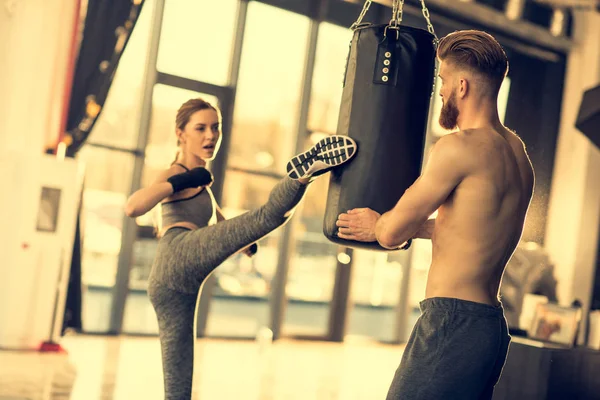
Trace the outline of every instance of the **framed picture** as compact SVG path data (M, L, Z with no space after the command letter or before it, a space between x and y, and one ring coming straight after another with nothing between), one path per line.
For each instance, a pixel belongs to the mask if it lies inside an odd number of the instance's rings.
M552 303L546 303L542 304L537 304L529 333L529 337L532 339L559 344L567 346L573 346L575 342L581 318L581 309L573 307L565 307Z
M42 187L37 219L37 231L46 232L56 232L60 205L61 190L56 188Z

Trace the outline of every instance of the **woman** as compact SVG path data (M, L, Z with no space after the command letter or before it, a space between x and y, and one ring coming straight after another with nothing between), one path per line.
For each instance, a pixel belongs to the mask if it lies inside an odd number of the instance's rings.
M174 163L159 175L155 182L131 195L126 204L126 215L136 217L144 214L161 202L162 225L156 256L149 279L148 293L158 319L164 373L165 395L166 400L189 400L191 396L197 299L203 282L211 272L229 257L240 250L251 256L255 248L252 244L286 222L301 199L312 177L322 174L351 159L356 154L356 143L346 136L332 136L321 140L310 150L291 159L287 166L288 177L284 178L272 189L268 202L259 208L226 221L209 188L213 178L211 173L203 167L214 158L220 146L221 132L221 115L215 107L201 99L192 99L182 105L176 116L176 129L179 151Z

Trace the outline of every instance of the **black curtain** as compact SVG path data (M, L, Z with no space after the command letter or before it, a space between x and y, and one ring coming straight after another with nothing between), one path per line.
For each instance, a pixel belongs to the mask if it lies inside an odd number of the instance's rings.
M125 49L140 14L144 0L88 0L87 12L84 24L83 35L75 68L66 128L71 140L67 148L67 156L74 157L89 135L103 108L122 54ZM82 302L81 269L82 257L81 212L82 208L81 203L79 208L67 296L62 332L71 327L77 331L82 331Z
M83 242L81 235L81 213L83 202L83 194L82 192L79 205L76 226L76 230L68 286L67 291L66 304L64 314L63 323L61 332L64 334L67 328L72 328L78 332L81 332L83 326L82 321L82 289L81 282L82 270L81 266Z
M127 44L140 13L144 0L88 0L88 5L81 45L75 71L67 122L67 133L72 137L72 143L68 146L67 155L73 157L85 142L101 112L106 99L122 54Z

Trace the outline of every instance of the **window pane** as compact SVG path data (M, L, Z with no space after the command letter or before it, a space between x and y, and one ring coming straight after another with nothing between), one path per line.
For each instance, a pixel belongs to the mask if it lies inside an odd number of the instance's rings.
M506 76L500 88L498 96L498 100L497 104L500 121L504 123L509 94L510 93L511 79Z
M389 253L354 249L353 255L353 273L351 285L351 298L354 304L350 316L350 322L348 331L349 335L361 336L385 342L390 342L396 340L397 307L400 297L403 266L408 260L407 252L399 252Z
M283 173L287 162L295 146L302 80L309 25L309 18L257 2L249 2L247 20L235 105L229 164L235 167Z
M352 30L328 23L320 23L314 73L312 83L311 101L309 111L308 126L309 130L332 134L336 132L343 87L343 80L350 41L352 37Z
M223 86L228 85L228 77L235 27L236 13L239 0L167 0L165 4L157 66L159 71L187 78Z
M137 235L133 247L133 256L129 279L129 292L126 302L123 330L128 333L139 333L150 334L159 332L155 314L146 293L148 279L154 258L157 244L155 236L155 227L160 217L158 207L136 219L137 229ZM148 186L155 180L158 173L168 167L175 157L176 152L175 119L176 113L181 104L190 99L200 97L218 106L217 97L169 86L158 84L154 86L153 103L149 139L146 149L146 155L142 178L142 187Z
M108 330L112 297L112 289L115 283L118 259L121 247L121 237L124 214L123 210L131 184L131 171L133 170L134 156L130 154L88 146L84 146L77 156L86 166L83 207L83 224L82 281L85 288L83 295L83 330L103 332Z
M432 245L430 240L418 239L413 241L412 246L412 253L410 261L409 301L409 306L410 310L409 319L407 323L405 335L407 339L420 313L419 304L425 297L427 279L431 263L432 251Z
M281 229L277 229L259 241L259 252L252 258L238 254L228 259L214 271L217 282L214 290L207 322L207 336L238 336L245 337L254 336L260 327L269 325L269 298L271 282L275 273L279 251L278 247ZM231 218L258 207L267 202L270 191L277 183L276 179L228 170L226 176L223 195L222 209L227 218Z
M138 135L144 79L150 35L151 17L153 13L154 1L150 0L145 2L131 37L124 51L102 112L89 137L90 142L103 144L132 149L136 147Z
M293 236L295 240L295 250L290 256L288 279L286 286L286 292L289 302L287 306L283 330L286 335L325 335L327 331L330 305L335 278L335 270L337 263L338 245L328 241L324 235L322 226L326 203L329 184L329 177L325 176L312 182L301 204L296 212ZM306 142L305 148L312 146L320 139L321 135L313 134Z

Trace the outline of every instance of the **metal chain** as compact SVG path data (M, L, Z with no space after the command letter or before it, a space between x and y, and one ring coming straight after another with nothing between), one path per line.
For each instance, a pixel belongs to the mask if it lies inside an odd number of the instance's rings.
M394 29L399 29L399 25L401 24L403 17L403 9L405 0L392 0L392 18L389 23L388 27ZM427 28L430 33L435 37L436 42L439 40L436 34L433 26L430 19L430 15L429 11L426 6L424 0L420 0L422 7L422 13L426 20L427 24ZM357 26L361 24L369 9L371 5L373 0L366 0L362 10L356 22L351 25L350 29L354 30Z
M402 21L403 17L403 11L404 1L406 0L393 0L392 5L392 18L390 21L388 26L393 29L398 29L398 28Z
M420 0L422 7L422 12L427 22L427 26L428 30L435 38L436 42L439 41L439 40L436 34L433 26L431 22L430 17L429 11L426 6L424 0Z
M363 19L368 11L372 2L372 0L367 0L364 5L362 10L357 20L351 25L350 29L354 30L357 26L361 24Z

